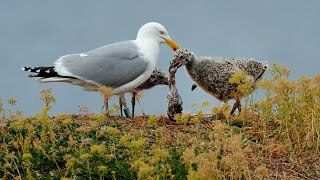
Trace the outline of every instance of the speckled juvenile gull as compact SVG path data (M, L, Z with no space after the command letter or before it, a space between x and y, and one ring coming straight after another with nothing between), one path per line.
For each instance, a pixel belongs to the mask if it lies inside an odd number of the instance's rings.
M230 99L235 99L236 101L232 109L231 113L232 115L237 107L240 111L241 104L240 101L243 95L237 88L238 84L230 83L230 79L237 71L243 70L247 73L247 77L251 79L253 89L255 88L255 84L262 76L268 66L266 63L258 61L253 59L243 58L228 58L200 57L197 56L192 52L186 49L180 49L176 51L176 52L169 70L171 74L175 73L179 67L185 65L187 72L189 76L196 85L200 86L203 90L212 95L221 101L226 102ZM193 90L197 86L192 86Z
M25 67L21 70L32 72L37 74L28 76L38 78L38 81L43 83L48 82L65 82L80 86L87 91L95 91L102 85L112 88L113 94L120 95L124 93L133 91L137 87L148 79L155 68L159 56L160 48L160 44L165 43L175 50L179 48L178 44L171 40L167 30L159 23L152 22L144 25L139 29L136 40L125 41L107 45L101 47L84 53L72 54L63 56L56 60L53 67Z

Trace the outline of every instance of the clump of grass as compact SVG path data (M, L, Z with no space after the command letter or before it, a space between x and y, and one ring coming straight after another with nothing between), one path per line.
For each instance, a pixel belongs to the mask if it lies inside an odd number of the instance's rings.
M256 126L262 126L261 128L262 140L266 142L271 137L288 146L288 153L293 153L298 157L306 152L314 151L319 153L320 143L320 82L319 80L320 74L318 74L314 77L308 77L304 76L296 80L289 80L290 71L287 67L275 65L270 69L270 73L274 76L270 79L265 79L260 82L259 85L265 91L266 98L259 102L254 109L259 118L251 117Z
M181 158L188 168L188 179L206 179L209 177L214 177L224 179L243 179L241 178L249 179L250 177L249 163L246 157L249 152L250 154L250 147L242 142L242 136L238 134L234 133L230 127L224 124L219 121L214 122L213 130L205 132L207 138L203 138L195 137L192 141L183 152ZM192 136L193 135L184 134L188 136Z
M148 125L153 127L157 127L158 122L159 122L161 118L162 117L153 115L149 117L146 122L147 122Z
M188 125L195 125L199 123L205 119L205 112L208 112L208 110L211 104L211 102L207 100L204 100L201 104L200 106L195 102L192 103L192 107L196 109L196 113L194 114L192 114L188 112L183 111L181 114L176 114L174 118L174 120L178 123L183 124L187 126Z

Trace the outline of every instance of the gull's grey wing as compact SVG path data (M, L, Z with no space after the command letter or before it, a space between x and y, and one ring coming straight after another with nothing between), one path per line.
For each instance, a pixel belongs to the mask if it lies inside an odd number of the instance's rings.
M72 76L86 81L90 81L110 87L115 88L132 81L145 72L147 68L148 64L144 59L140 53L138 48L134 42L135 41L126 41L104 46L99 48L85 53L79 54L75 54L64 56L57 60L55 64L55 70L61 75L68 76Z

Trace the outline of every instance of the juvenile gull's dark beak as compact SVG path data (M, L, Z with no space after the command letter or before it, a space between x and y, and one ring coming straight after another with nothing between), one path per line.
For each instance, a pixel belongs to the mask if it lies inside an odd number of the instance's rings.
M170 78L170 79L174 76L178 68L176 66L177 64L173 62L172 61L169 68Z
M175 74L178 68L180 68L183 64L182 60L178 59L173 59L171 63L170 64L169 70L170 76L171 77L173 77Z

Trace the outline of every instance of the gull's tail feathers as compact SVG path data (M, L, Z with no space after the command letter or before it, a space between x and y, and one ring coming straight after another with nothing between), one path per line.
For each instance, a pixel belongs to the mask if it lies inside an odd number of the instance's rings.
M27 77L32 78L36 78L36 80L42 83L49 82L69 82L69 84L71 80L74 80L78 78L64 76L60 76L55 70L53 66L51 67L44 67L40 66L42 67L26 67L20 68L24 71L30 72L35 74L31 74L27 75Z
M55 70L53 66L51 67L26 67L20 68L24 71L30 72L36 74L31 74L27 75L27 77L32 78L36 78L37 81L41 83L56 82L62 82L69 83L75 85L81 86L84 90L89 91L97 91L99 87L99 85L95 83L82 80L74 77L68 76L62 76L58 74Z

